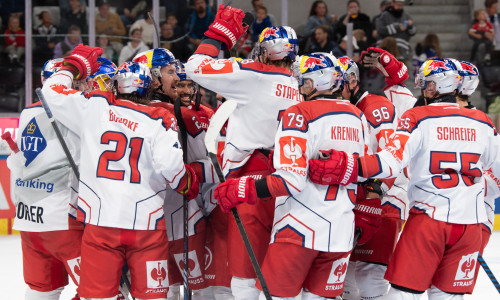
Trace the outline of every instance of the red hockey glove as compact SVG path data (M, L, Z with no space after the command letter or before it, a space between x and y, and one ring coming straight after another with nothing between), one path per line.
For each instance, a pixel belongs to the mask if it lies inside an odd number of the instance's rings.
M183 181L179 184L179 189L177 189L177 192L182 195L186 196L187 200L191 200L197 197L199 193L199 182L195 172L192 167L188 164L185 164L186 171L184 176L181 180Z
M245 13L240 9L234 8L230 6L225 6L224 4L220 4L218 11L213 22L205 33L206 36L212 39L219 41L227 46L228 50L232 48L236 43L239 38L243 35L248 28L248 25L243 27L242 23Z
M358 166L357 159L355 159L353 155L342 151L337 151L333 149L329 150L320 150L321 155L321 159L309 159L309 177L312 182L323 185L341 184L345 186L352 182L356 182L358 175Z
M222 210L227 213L234 207L242 203L256 204L257 200L257 193L255 185L255 179L251 177L245 176L244 177L232 179L229 179L225 182L218 185L214 192L214 196L220 204Z
M358 231L359 227L361 234L357 243L359 245L364 244L371 240L380 227L382 220L382 208L381 201L378 197L373 199L367 199L361 200L357 199L357 202L353 211L355 215L355 231Z
M102 48L96 47L91 47L80 44L74 48L70 56L65 57L63 62L64 66L60 69L65 70L75 71L68 67L70 65L77 69L78 74L74 75L76 80L81 80L85 79L90 75L94 73L98 70L100 65L97 61L97 59L103 52Z
M361 52L361 58L362 64L366 67L374 67L378 69L385 77L386 84L389 86L401 84L408 79L408 72L407 68L403 63L396 59L393 55L386 51L382 49L374 47L369 47L366 51Z

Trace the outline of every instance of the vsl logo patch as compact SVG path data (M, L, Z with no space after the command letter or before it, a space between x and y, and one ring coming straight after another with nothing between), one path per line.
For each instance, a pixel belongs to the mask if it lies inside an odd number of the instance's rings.
M470 280L474 278L477 264L478 251L474 253L463 256L458 265L457 274L456 272L455 280Z
M327 284L336 284L343 283L345 278L349 259L347 256L346 258L342 258L335 261L332 265L332 267L330 275L328 279Z
M305 155L306 150L306 146L307 140L302 138L289 136L285 136L280 138L279 142L280 144L280 163L283 165L289 165L290 167L305 168L307 167L307 161Z
M155 289L162 288L168 288L169 284L167 273L167 260L162 260L158 261L146 261L147 273L147 288Z
M35 118L33 118L24 129L21 136L21 150L25 156L26 160L25 166L27 166L46 148L47 144L45 139L40 130Z

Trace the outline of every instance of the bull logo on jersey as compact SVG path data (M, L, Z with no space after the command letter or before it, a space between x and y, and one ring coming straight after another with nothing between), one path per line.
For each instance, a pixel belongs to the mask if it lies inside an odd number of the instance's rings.
M167 288L169 285L167 274L167 260L160 260L158 261L146 261L147 288L157 289L158 288Z
M337 260L333 262L331 271L328 279L327 284L343 284L345 279L348 264L349 260L349 255L348 257L344 257Z
M26 160L25 166L27 166L47 147L47 142L40 130L35 118L32 118L28 124L24 129L21 135L21 150L25 156Z
M455 278L456 281L461 280L471 280L473 279L475 275L478 252L476 252L463 256L462 257L462 258L458 264L457 272Z
M196 250L193 250L188 252L188 278L197 278L202 276L202 272L198 260L196 252ZM184 269L183 253L174 253L174 257L179 269L181 273L185 270Z
M305 156L307 140L299 137L285 136L280 138L279 142L280 144L280 164L284 166L287 165L291 167L302 168L307 168L307 160Z

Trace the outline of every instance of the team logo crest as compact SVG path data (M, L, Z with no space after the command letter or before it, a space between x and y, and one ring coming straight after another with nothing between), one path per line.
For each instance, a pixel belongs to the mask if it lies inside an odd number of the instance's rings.
M424 75L426 76L433 72L441 70L442 71L447 71L452 70L447 64L445 61L439 60L429 60L425 62L424 69Z
M261 34L259 38L260 43L261 42L270 37L280 38L278 37L280 37L275 28L267 27L269 28L264 29Z
M476 269L477 262L478 252L474 252L474 253L463 256L458 265L457 274L456 272L455 280L471 280L474 278Z
M287 165L291 167L303 168L307 168L307 161L305 156L306 148L306 144L307 140L299 137L285 136L280 138L279 142L280 144L280 165Z
M155 289L162 288L168 288L169 284L167 273L167 260L161 260L157 261L146 261L147 275L147 288Z
M188 278L197 278L202 276L200 265L197 258L196 251L197 250L193 250L188 252ZM184 268L183 253L174 253L174 257L177 264L181 273L183 272Z
M349 262L348 257L347 257L336 260L332 265L332 268L328 279L327 284L340 284L344 282L347 270L348 262Z
M25 156L26 160L25 166L27 166L47 147L47 142L40 130L35 118L32 118L28 124L24 129L21 136L21 150Z

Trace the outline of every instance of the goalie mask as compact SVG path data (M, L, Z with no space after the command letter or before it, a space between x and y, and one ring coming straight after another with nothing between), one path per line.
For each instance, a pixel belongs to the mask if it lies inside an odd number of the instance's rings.
M113 87L112 83L112 79L116 72L117 66L111 61L105 58L99 58L97 60L100 64L98 71L88 77L87 82L88 86L91 90L95 90L111 92Z
M308 98L316 92L326 91L337 92L341 90L343 81L341 68L335 56L329 53L315 53L311 54L300 56L300 70L303 80L303 85L301 86L301 90L306 98Z
M150 70L148 66L142 63L132 62L124 62L117 70L113 78L114 85L118 94L136 94L141 97L146 96L152 80Z
M415 87L421 89L425 99L429 105L429 103L446 101L447 102L456 102L455 100L451 101L451 99L445 99L444 94L449 94L455 92L458 88L460 81L460 76L454 63L447 59L431 59L424 62L421 66L415 78Z
M260 34L258 42L255 46L253 51L252 57L257 58L262 62L262 57L266 57L270 60L282 60L286 58L293 62L298 52L298 40L294 29L288 26L272 26L264 29Z
M41 73L41 83L44 84L47 79L53 74L59 70L63 65L63 58L58 58L56 59L51 59L46 62L45 63L42 68Z

